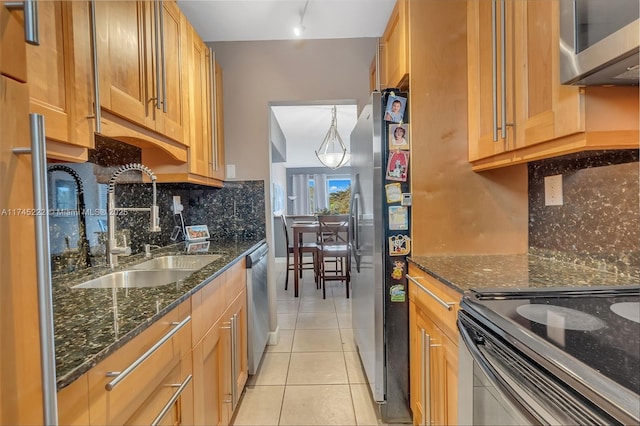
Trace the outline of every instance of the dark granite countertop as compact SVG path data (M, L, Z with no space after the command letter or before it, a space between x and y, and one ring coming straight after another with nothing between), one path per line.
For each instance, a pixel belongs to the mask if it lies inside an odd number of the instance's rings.
M565 262L534 254L516 254L514 255L467 255L413 256L408 260L430 275L448 286L461 293L471 289L507 288L514 290L533 288L609 286L640 285L640 279L636 277L620 275L580 265Z
M265 239L224 242L211 240L208 252L196 254L221 254L220 258L200 269L182 281L157 287L106 289L101 288L73 289L75 285L106 274L113 271L106 266L90 268L77 273L53 275L54 330L55 338L57 386L59 390L70 384L95 365L146 329L150 325L170 311L233 264L255 249ZM180 243L153 251L153 256L185 254L185 244ZM118 269L124 269L148 259L138 256L121 257Z

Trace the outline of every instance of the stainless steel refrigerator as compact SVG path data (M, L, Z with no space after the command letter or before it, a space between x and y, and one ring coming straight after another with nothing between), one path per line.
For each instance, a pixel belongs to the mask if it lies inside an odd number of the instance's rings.
M407 422L411 420L409 396L409 348L408 299L406 277L406 254L394 253L391 239L410 237L409 196L410 192L408 175L405 182L389 179L389 159L397 151L390 147L389 136L390 126L398 126L384 120L385 110L391 96L401 96L408 102L407 94L386 90L382 92L373 92L369 102L364 108L352 133L350 141L352 190L350 211L352 223L350 236L352 247L351 272L352 300L352 319L354 336L373 397L379 404L381 417L388 422ZM406 226L399 225L391 217L401 206L406 207L404 211ZM390 201L387 185L394 187ZM401 122L408 122L408 107ZM402 192L398 200L398 188Z

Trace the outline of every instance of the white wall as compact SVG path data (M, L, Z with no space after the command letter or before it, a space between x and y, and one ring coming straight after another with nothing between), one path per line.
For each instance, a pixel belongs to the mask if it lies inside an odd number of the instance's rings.
M269 135L269 102L358 99L359 111L369 98L369 69L377 49L377 39L373 38L353 39L280 41L232 42L208 43L213 49L223 71L225 162L236 166L236 180L266 180L265 190L267 235L269 242L273 246L273 222L271 214L270 174L271 158ZM276 305L276 287L274 269L274 250L270 250L269 292L270 298L271 328L273 333L277 328Z

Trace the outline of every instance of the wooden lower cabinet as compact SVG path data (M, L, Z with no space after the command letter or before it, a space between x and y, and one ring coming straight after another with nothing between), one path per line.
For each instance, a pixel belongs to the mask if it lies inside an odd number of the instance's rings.
M153 324L146 330L88 372L90 425L109 425L135 423L140 419L150 417L152 411L168 401L175 390L171 385L183 382L188 374L182 375L182 360L191 354L190 342L191 324L183 321L190 315L190 301L187 301ZM113 383L113 372L121 372L131 365L149 349L169 333L178 324L183 324L179 330L110 390L105 387L109 383ZM156 416L162 408L161 407L155 412Z
M193 347L194 383L194 420L197 425L228 425L248 377L247 326L246 281L240 293L233 292L236 296L216 322L199 342ZM234 289L234 285L227 285L233 278L231 270L226 272L224 285L219 287L215 296L210 301L218 300L225 297L224 293Z
M410 362L410 394L414 425L457 425L458 343L455 321L460 295L456 295L454 291L441 288L442 284L432 282L436 280L424 277L425 273L409 266L409 275L413 277L423 286L442 300L452 304L449 311L413 282L409 283Z

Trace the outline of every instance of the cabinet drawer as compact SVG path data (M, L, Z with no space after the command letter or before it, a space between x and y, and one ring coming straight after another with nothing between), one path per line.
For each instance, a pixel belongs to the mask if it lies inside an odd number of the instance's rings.
M229 306L246 287L246 267L245 260L243 260L238 262L225 272L225 298L226 302L225 306Z
M178 364L164 377L160 385L155 388L151 394L125 423L127 425L147 425L151 424L168 425L172 425L191 424L186 422L191 418L183 416L183 412L189 412L188 405L190 401L185 397L192 387L191 378L191 374L184 374L182 366ZM178 397L173 402L174 397Z
M133 415L156 388L164 383L167 373L180 366L180 359L189 353L190 347L189 343L191 331L190 318L187 313L190 303L186 302L179 307L173 310L142 333L106 359L101 362L88 373L89 389L89 408L91 425L123 424Z
M222 274L192 296L192 300L193 312L192 314L193 318L192 331L193 329L192 342L193 348L201 340L222 314L226 308L224 290L225 274Z
M449 338L457 343L458 335L456 324L460 300L462 295L454 290L449 288L416 267L409 265L409 294L410 300L414 301L418 309L422 310Z

